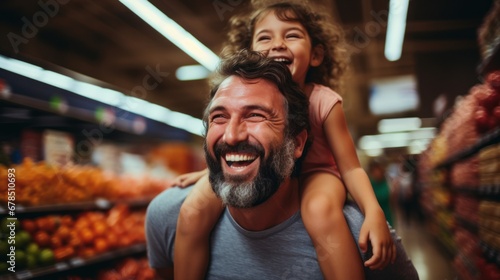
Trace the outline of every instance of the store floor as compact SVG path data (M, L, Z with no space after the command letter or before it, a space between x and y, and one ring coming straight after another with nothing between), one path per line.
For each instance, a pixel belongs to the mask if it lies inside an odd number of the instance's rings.
M402 239L402 242L419 275L420 280L451 280L458 279L452 264L453 256L444 249L443 245L439 244L437 240L432 236L430 234L425 225L425 221L419 221L415 218L405 222L400 211L396 211L396 215L395 227L398 234Z

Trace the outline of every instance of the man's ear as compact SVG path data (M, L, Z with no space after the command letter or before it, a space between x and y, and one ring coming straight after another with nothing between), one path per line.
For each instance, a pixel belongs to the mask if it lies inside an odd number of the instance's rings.
M325 50L324 51L324 46L320 44L317 45L312 48L311 58L310 65L311 67L315 67L320 66L324 58L324 54Z
M294 157L297 159L301 157L305 147L306 141L307 143L308 134L306 130L304 130L298 134L295 138L295 146Z

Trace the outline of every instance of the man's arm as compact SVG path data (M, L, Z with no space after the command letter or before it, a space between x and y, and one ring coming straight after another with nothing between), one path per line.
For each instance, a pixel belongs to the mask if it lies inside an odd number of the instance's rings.
M172 188L157 195L148 206L146 214L146 219L145 223L148 260L151 268L155 270L160 279L173 279L173 250L176 226L180 208L185 198L192 188Z

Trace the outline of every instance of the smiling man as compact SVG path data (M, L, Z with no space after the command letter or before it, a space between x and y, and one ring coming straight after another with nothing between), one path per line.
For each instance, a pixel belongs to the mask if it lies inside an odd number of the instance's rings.
M317 259L326 257L338 245L320 240L321 248L315 248L305 229L300 216L299 182L296 176L300 167L300 160L306 147L308 127L307 100L294 82L287 68L281 63L266 59L258 54L245 51L222 62L219 71L223 81L211 91L211 98L205 113L206 135L204 147L211 185L215 192L223 201L226 209L212 231L210 263L205 279L323 279ZM180 207L190 189L172 188L157 196L148 207L146 229L150 264L163 278L171 279L175 232ZM415 269L406 256L400 242L395 241L398 247L398 257L395 263L379 271L365 270L366 279L418 279ZM348 203L343 209L353 236L357 240L363 218L358 208ZM370 257L360 253L360 258Z

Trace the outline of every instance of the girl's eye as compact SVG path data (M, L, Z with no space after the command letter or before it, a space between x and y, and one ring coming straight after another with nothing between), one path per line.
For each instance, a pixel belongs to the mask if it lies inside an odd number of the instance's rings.
M289 38L301 38L300 34L294 33L290 33L289 35L288 33L286 37Z
M257 37L257 40L258 42L261 41L269 40L271 38L268 36L261 36Z

